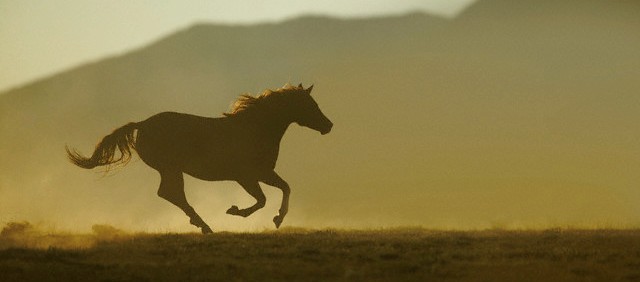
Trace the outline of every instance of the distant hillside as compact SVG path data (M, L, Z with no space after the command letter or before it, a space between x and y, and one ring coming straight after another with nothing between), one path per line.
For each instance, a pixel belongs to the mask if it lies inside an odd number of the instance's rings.
M0 95L0 220L52 220L63 226L90 225L103 222L127 227L191 230L180 211L154 196L160 179L140 161L105 179L67 164L63 150L66 143L88 153L102 136L126 122L140 120L160 111L177 111L216 117L226 110L238 94L278 87L287 82L316 85L314 97L335 125L333 133L325 136L293 125L284 139L277 169L293 188L289 224L307 226L362 226L421 225L429 227L456 227L527 226L611 224L639 226L640 178L640 106L638 92L640 88L640 36L640 4L635 2L587 1L530 1L482 0L453 21L417 13L398 17L353 20L307 17L281 23L246 26L196 25L129 53L82 66ZM231 204L251 204L252 199L232 183L207 183L187 179L188 197L204 219L221 228L268 228L281 196L273 188L263 187L269 198L267 208L248 220L231 219L223 213Z

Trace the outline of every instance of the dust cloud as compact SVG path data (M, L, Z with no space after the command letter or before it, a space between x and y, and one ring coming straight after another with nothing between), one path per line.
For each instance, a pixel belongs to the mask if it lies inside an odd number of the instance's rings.
M0 250L4 249L13 248L48 249L52 248L65 249L84 249L94 247L97 243L102 242L126 240L133 235L124 231L108 225L93 225L91 229L92 233L77 233L67 232L51 229L41 225L33 225L26 221L24 222L9 222L0 232Z

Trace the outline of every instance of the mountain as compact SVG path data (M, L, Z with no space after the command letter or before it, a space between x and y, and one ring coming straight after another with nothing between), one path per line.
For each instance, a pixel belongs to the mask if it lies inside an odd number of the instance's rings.
M160 111L175 111L219 117L239 94L278 87L287 82L315 84L314 95L322 110L335 124L333 132L325 136L293 125L284 138L277 170L292 186L291 210L284 224L306 226L345 226L350 227L416 225L441 228L532 227L555 225L593 225L635 226L639 224L640 144L638 95L640 67L640 37L635 35L640 25L640 4L629 1L526 1L482 0L452 21L418 13L394 17L348 20L319 17L305 17L275 24L240 26L197 24L130 53L88 64L0 95L0 213L5 221L19 219L51 221L65 228L104 222L135 229L192 230L179 210L154 195L160 178L140 161L105 178L67 164L64 147L65 143L89 154L98 139L126 122L141 120ZM253 201L236 184L203 182L187 178L187 198L214 229L269 228L281 194L265 185L269 205L250 219L237 219L223 214L231 204L250 205Z

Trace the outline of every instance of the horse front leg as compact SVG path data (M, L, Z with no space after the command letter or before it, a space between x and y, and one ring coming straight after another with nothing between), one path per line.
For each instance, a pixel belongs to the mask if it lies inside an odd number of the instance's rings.
M273 221L276 227L279 228L285 216L288 212L289 198L290 192L290 188L287 182L282 179L275 171L273 171L263 179L261 181L268 185L273 186L280 189L283 193L283 195L280 209L279 214L274 217Z

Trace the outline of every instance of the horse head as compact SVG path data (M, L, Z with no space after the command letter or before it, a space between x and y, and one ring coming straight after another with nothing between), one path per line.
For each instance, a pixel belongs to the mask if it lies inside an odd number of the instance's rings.
M318 105L311 95L313 85L306 89L305 90L301 84L297 87L298 91L294 99L296 104L292 105L293 111L293 122L298 124L315 130L319 132L323 135L329 133L333 127L333 123L323 114Z

